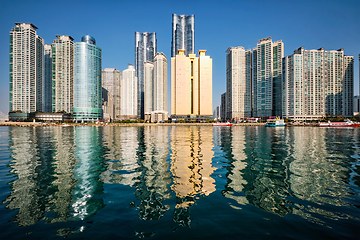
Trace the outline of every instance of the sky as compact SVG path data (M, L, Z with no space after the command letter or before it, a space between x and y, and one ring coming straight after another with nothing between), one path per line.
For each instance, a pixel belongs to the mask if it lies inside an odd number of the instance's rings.
M157 51L165 54L168 59L168 110L170 110L170 72L172 28L172 14L195 15L195 51L207 49L207 54L213 59L213 109L221 103L221 95L226 90L226 50L230 47L242 46L246 49L251 49L255 47L258 40L270 36L273 41L282 40L284 44L284 56L292 55L294 50L300 47L307 49L317 49L322 47L326 50L344 49L345 55L354 56L354 96L359 94L360 13L360 0L335 0L267 1L260 0L254 1L233 1L227 0L217 1L213 0L201 1L154 1L132 0L122 1L64 0L58 1L0 0L0 111L7 114L9 110L9 34L15 22L25 22L34 24L37 28L37 34L43 38L46 44L51 44L57 35L69 35L73 37L75 42L80 42L82 36L88 34L96 39L96 45L102 48L102 68L115 68L121 71L125 70L129 63L134 64L135 50L135 32L156 32L157 40Z

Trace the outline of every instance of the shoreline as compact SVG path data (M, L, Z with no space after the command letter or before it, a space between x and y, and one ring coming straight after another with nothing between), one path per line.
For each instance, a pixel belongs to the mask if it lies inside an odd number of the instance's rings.
M0 126L4 126L25 127L44 127L55 126L59 127L84 126L98 127L103 126L120 126L124 127L143 126L212 126L213 123L117 123L101 124L89 123L86 125L78 123L72 123L60 124L52 123L44 124L41 122L0 122ZM233 123L233 126L265 126L265 123Z

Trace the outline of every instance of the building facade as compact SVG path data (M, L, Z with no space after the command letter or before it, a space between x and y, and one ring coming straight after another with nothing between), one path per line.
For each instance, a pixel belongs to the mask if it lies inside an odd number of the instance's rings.
M184 50L178 50L178 55L171 58L171 114L173 119L182 120L180 119L200 121L213 118L212 113L212 60L209 56L205 56L206 50L199 50L199 58L194 54L184 55Z
M226 97L227 93L226 92L222 94L221 95L221 100L220 111L220 115L221 121L225 121L226 119L226 108L227 110L226 103Z
M138 95L137 93L138 89L137 82L138 84L137 78L135 72L135 67L129 63L128 68L129 69L124 70L122 75L121 82L121 114L120 119L136 119L138 118L137 113L138 113L137 109L138 103L137 99Z
M51 44L44 44L44 91L43 93L44 97L43 108L43 112L52 112L52 48Z
M354 96L353 108L354 116L359 116L360 110L360 96L358 95L356 96Z
M101 48L98 47L94 38L88 35L81 37L81 42L75 42L75 60L74 95L74 106L73 113L75 121L97 121L102 119L102 84L101 80L102 62L102 53Z
M195 48L195 26L194 22L195 18L194 15L188 15L190 16L182 15L172 14L172 32L171 53L171 57L175 57L179 49L184 49L185 51L185 55L192 54L194 54Z
M145 62L153 62L154 57L157 50L157 46L156 33L151 33L145 32L143 33L135 32L135 63L136 75L138 83L137 84L138 88L137 95L138 93L137 99L138 103L137 104L137 114L139 119L144 119L144 85L145 79L144 70L145 72L144 66Z
M322 48L315 50L306 50L302 47L294 51L294 54L284 58L283 65L284 96L285 102L283 111L285 117L294 120L307 120L320 119L327 116L332 117L342 115L346 117L353 117L353 99L354 89L353 56L345 56L343 49L326 51Z
M168 119L167 104L167 60L166 56L162 53L157 53L154 58L154 63L148 62L145 63L145 120L148 120L152 122L166 120Z
M109 96L106 98L111 99L113 99L112 104L107 103L107 110L111 111L111 113L107 111L107 113L112 120L120 119L121 111L120 112L121 106L121 73L120 71L115 69L116 68L105 68L102 72L102 87L107 90Z
M226 81L227 101L228 103L226 111L226 119L238 120L244 118L251 117L252 105L251 101L252 93L252 50L246 50L242 47L229 47L226 52Z
M36 34L37 27L30 23L14 23L17 25L10 31L9 81L9 111L20 111L24 113L29 113L43 110L44 72L44 40Z
M284 45L281 40L273 43L271 37L262 39L258 40L257 47L253 49L253 116L258 117L281 116L282 112L283 99L282 95L283 89L282 82L282 59L284 56Z
M73 40L74 40L71 36L63 35L56 35L57 39L54 40L52 44L52 51L51 55L52 59L52 95L51 99L52 103L52 112L61 112L72 113L74 106L74 44Z

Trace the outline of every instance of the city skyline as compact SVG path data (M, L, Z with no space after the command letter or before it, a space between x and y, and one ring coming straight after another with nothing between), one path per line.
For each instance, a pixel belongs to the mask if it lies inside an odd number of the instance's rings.
M196 15L196 29L195 52L204 48L213 60L213 109L220 104L220 95L226 90L226 50L230 47L244 46L245 49L254 49L257 40L270 36L275 40L281 40L284 44L284 57L292 54L294 50L302 46L306 49L318 49L322 47L328 51L343 48L345 55L354 56L354 95L359 94L359 61L357 57L360 51L355 43L359 36L358 29L360 18L355 11L360 4L355 1L342 2L336 1L318 1L314 3L307 2L299 4L282 2L271 7L277 7L283 14L278 22L269 26L262 24L273 15L267 12L270 4L261 1L256 4L246 3L238 3L229 1L234 7L225 10L225 6L219 6L210 2L206 12L202 11L204 2L197 2L192 4L192 8L179 7L169 3L160 5L155 3L153 7L161 9L161 13L156 16L147 13L150 4L144 2L139 10L139 19L126 20L135 4L131 3L120 3L114 4L123 9L122 14L114 16L102 11L109 2L105 1L99 8L99 14L103 14L104 19L88 22L75 16L75 9L82 5L82 1L74 2L74 9L67 10L65 5L59 7L59 12L67 11L69 19L61 23L52 20L52 13L46 13L46 9L51 9L52 3L34 5L21 0L17 11L8 11L14 4L5 0L1 13L2 22L0 44L0 78L1 100L0 111L7 114L9 97L9 42L8 35L15 22L28 22L34 24L37 28L37 34L43 38L46 44L51 44L56 35L71 35L77 42L84 34L89 34L97 39L97 45L103 49L103 68L115 68L121 71L125 70L128 62L134 64L134 32L156 32L158 52L163 52L167 56L171 56L171 18L172 14ZM253 18L250 25L246 19L260 9L259 19ZM43 13L35 15L28 10L38 8ZM115 25L121 34L106 30L114 27ZM170 67L168 67L168 93L170 88ZM258 25L262 27L254 32L249 31ZM94 8L90 6L84 6L85 10L90 11ZM305 9L305 13L300 13L295 9ZM212 17L214 13L218 13L216 20ZM239 31L228 31L238 27ZM168 110L170 105L169 94L168 96ZM129 13L124 13L125 9L129 10ZM106 10L112 12L111 8Z

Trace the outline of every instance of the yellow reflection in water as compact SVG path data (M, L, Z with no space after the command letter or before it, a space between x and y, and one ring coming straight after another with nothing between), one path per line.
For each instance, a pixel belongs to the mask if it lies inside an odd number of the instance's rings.
M180 127L173 127L170 134L171 138L171 148L172 152L171 159L171 167L170 169L173 176L173 184L171 188L175 192L176 196L182 198L187 197L191 197L197 194L201 194L208 195L215 191L215 180L210 175L214 172L215 168L210 165L214 154L212 141L213 135L213 129L208 127L192 126L182 126ZM184 207L192 202L185 202L181 205L176 207Z

